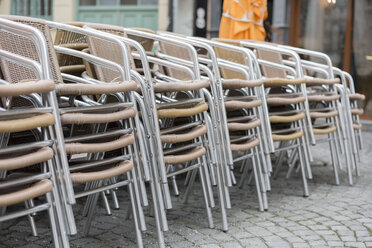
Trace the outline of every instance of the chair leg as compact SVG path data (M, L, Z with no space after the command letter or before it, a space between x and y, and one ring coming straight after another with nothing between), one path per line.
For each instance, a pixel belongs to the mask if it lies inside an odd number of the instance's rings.
M136 232L136 234L137 246L141 248L142 247L143 247L142 233L141 232L138 214L136 209L139 204L140 206L139 199L136 198L133 186L131 182L128 186L129 190L131 207L132 211L131 210L133 217L134 228ZM133 179L133 175L131 175L131 172L128 172L127 175L129 180Z
M188 199L193 187L196 177L197 171L194 169L192 172L192 173L190 177L189 182L186 189L184 196L182 200L182 203L185 204L188 202Z
M46 195L47 202L51 205L48 209L48 213L49 215L52 232L53 241L56 248L68 248L70 247L66 231L61 228L61 223L58 228L55 207L53 203L52 193L48 192Z
M36 236L34 237L38 236L36 225L34 219L33 214L30 214L27 216L30 224L33 236ZM30 207L29 203L30 202L26 201L24 203L26 209L29 209Z
M242 166L241 167L243 168L242 175L240 181L238 185L239 188L242 189L247 178L249 170L249 166L248 161L250 160L246 159L243 162Z
M173 189L175 196L179 196L179 192L176 180L176 176L173 176L171 177ZM173 165L169 165L172 167L170 169L172 173L174 171L174 167Z
M100 194L101 193L95 193L93 196L91 206L89 209L87 217L89 218L87 220L84 229L84 235L87 236L88 236L92 221L95 209L96 209L97 204ZM98 187L100 187L102 185L102 181L100 181L97 186Z
M153 207L152 210L154 211L155 221L157 233L158 240L158 244L160 248L164 248L165 246L162 224L164 222L165 214L164 209L161 209L162 205L162 198L163 197L159 196L158 192L155 187L153 180L151 180L150 183L150 188L152 196L153 203ZM165 221L166 223L166 218Z
M217 186L218 194L220 205L222 220L222 230L224 231L228 231L228 226L226 210L226 200L225 195L223 189L223 187L226 187L225 184L222 179L221 174L221 169L217 167L216 172ZM219 166L221 165L216 165Z
M103 200L106 211L106 214L109 216L113 215L112 214L110 206L106 195L104 191L100 192L101 195Z
M258 176L258 178L261 184L262 200L264 210L268 210L268 203L266 191L266 184L264 179L261 165L260 160L258 149L256 146L254 149L254 156L257 162Z
M258 176L258 171L256 162L255 157L254 155L252 158L252 160L253 170L255 183L256 185L256 190L258 199L259 207L259 211L264 211L264 207L262 197L260 183Z
M332 164L334 172L335 180L335 184L338 185L339 185L338 167L338 157L339 155L337 151L336 153L335 134L333 133L328 135L330 151L331 151Z
M212 186L211 179L209 172L209 168L208 170L209 165L208 164L205 156L204 155L201 159L199 157L198 160L199 165L202 161L202 164L201 165L204 171L205 178L207 187L207 192L209 197L209 201L210 207L214 208L215 207L215 203L214 198Z
M305 168L305 163L307 163L307 161L304 161L304 157L303 150L306 149L302 146L305 145L301 143L299 139L297 139L299 159L300 157L300 167L302 176L303 184L303 195L304 197L308 197L309 196L309 192L306 175Z
M208 186L206 185L204 172L202 168L200 166L199 168L199 175L201 182L204 199L205 206L206 208L207 216L208 220L209 228L214 228L214 226L213 221L211 208L209 204L207 189Z

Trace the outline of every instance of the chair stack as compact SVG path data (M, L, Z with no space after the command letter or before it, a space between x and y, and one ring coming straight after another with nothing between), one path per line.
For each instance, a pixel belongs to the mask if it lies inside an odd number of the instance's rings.
M228 231L227 209L231 208L229 189L237 184L241 189L254 179L259 211L269 210L268 196L271 186L271 177L280 176L282 168L287 167L286 178L299 170L302 180L303 196L309 196L308 180L313 178L311 167L312 158L311 147L325 137L329 144L336 186L340 183L339 173L347 169L349 184L353 183L352 171L359 175L358 160L362 146L360 116L364 111L358 107L358 101L364 100L362 95L355 93L352 76L334 67L327 55L313 51L261 42L218 39L210 40L166 32L88 23L65 24L18 16L0 16L0 222L23 216L28 217L33 235L37 235L37 224L33 218L35 213L45 210L49 213L52 236L56 247L69 247L68 236L80 233L88 235L98 201L102 201L107 214L121 207L117 195L122 194L121 187L128 186L129 193L128 212L133 218L135 236L138 247L143 247L142 233L146 228L144 208L151 208L154 216L159 246L165 248L164 231L168 231L167 210L174 208L172 195L180 196L179 184L182 180L186 188L182 200L185 204L193 190L201 190L209 228L215 228L211 210L219 204L223 230ZM84 230L77 230L75 220L77 213L72 208L80 198L85 198L83 214L87 219ZM10 206L24 202L22 210L9 213ZM56 32L54 42L50 32ZM216 205L214 186L218 196ZM147 186L152 194L148 198Z

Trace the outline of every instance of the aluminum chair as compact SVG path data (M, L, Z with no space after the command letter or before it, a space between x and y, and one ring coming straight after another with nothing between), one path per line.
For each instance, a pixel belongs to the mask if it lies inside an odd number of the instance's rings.
M37 231L33 216L36 213L47 210L49 215L53 239L55 247L70 247L63 219L57 171L59 167L58 161L61 155L57 145L63 142L63 138L55 136L58 126L56 122L58 118L54 87L54 83L50 78L50 73L47 66L43 62L47 60L47 48L45 39L37 29L0 18L1 35L0 42L0 66L6 80L0 78L0 97L2 104L0 111L0 176L0 222L28 215L33 235L37 236ZM7 51L9 47L17 48L26 40L41 52L40 61ZM27 139L12 146L12 135L32 130L40 134L41 140L37 140L27 144ZM21 74L30 70L34 70L34 80L26 81L7 80L9 75L15 72L6 67L9 62L17 66L16 73ZM27 96L39 104L35 107L16 104L19 97L27 100ZM24 202L25 209L14 212L7 212L11 205ZM45 201L35 204L34 198L40 198L45 196ZM10 36L15 39L7 40L4 36ZM32 172L24 172L32 166Z
M160 32L163 36L172 37L193 45L198 51L202 52L198 57L202 73L209 77L215 89L211 87L210 92L205 92L207 99L209 99L210 109L216 104L216 113L211 113L212 120L219 128L219 133L214 136L218 137L221 145L219 153L226 153L218 160L225 162L217 164L217 169L221 170L223 182L219 195L223 197L225 206L221 206L223 223L223 229L227 231L227 223L224 208L230 208L230 202L227 187L235 179L232 169L235 162L242 161L247 162L248 157L252 157L252 173L254 175L259 203L259 209L262 211L268 208L266 196L267 186L269 183L269 173L266 166L266 161L262 147L263 141L261 133L264 133L261 125L262 115L261 97L264 96L262 89L262 82L259 80L252 80L249 74L250 69L238 64L228 63L228 61L217 60L214 50L222 49L226 45L204 39L189 37L181 37L177 34L166 32ZM222 78L219 73L227 68L238 73L244 74L244 78ZM249 166L247 165L244 170L241 183L246 179ZM183 54L183 59L187 59L187 54Z
M354 88L351 80L346 78L348 76L339 69L332 66L332 62L328 55L319 52L287 46L280 46L284 48L290 49L307 58L301 60L302 66L307 70L311 69L329 80L335 79L336 80L341 80L340 83L334 84L334 86L341 98L337 102L339 115L338 116L340 124L338 129L342 131L340 135L342 140L340 146L341 152L345 154L345 162L348 174L348 179L350 186L353 182L352 175L352 170L355 170L357 176L359 174L359 170L357 162L358 151L358 147L356 139L358 139L358 129L354 129L353 122L356 123L355 127L360 127L358 118L355 114L361 114L361 110L353 110L354 114L352 112L351 108L352 108L351 102L354 102L352 107L356 108L356 102L352 99L363 100L363 95L359 94L355 94ZM340 168L342 169L344 165L341 163ZM351 82L348 86L347 81Z
M136 41L126 38L125 30L119 27L104 25L90 24L85 26L84 31L73 28L74 32L91 32L101 35L101 39L88 38L89 49L92 54L120 63L122 66L126 66L124 58L128 57L123 51L123 47L129 47L138 53L132 52L134 59L139 59L142 63L144 78L133 69L131 75L139 84L137 91L142 95L136 94L136 99L140 107L143 124L138 130L143 130L148 138L149 161L151 161L151 173L152 179L150 183L154 199L159 199L154 205L159 241L159 246L164 246L162 231L168 230L165 209L172 207L168 187L168 179L181 173L196 169L201 173L202 189L205 196L209 226L213 226L210 207L211 197L211 187L208 181L209 177L204 175L205 171L204 164L205 142L201 138L207 130L203 124L203 112L209 107L203 103L200 98L175 102L166 92L174 92L185 90L197 91L201 88L209 85L209 81L193 80L184 86L184 82L158 82L153 85L153 80L149 66L149 62L162 66L178 68L185 71L194 77L193 72L189 69L159 59L146 56L146 52ZM103 68L95 67L98 79L113 80L120 80L121 75ZM190 118L196 122L174 127L165 124L170 120L177 121L182 118ZM175 164L180 165L187 162L183 169L175 171L176 167L170 168ZM68 29L66 26L48 23L54 27ZM146 32L148 36L153 39L153 34ZM108 36L107 32L118 34ZM163 125L160 129L158 124ZM167 173L166 168L171 171ZM134 32L143 32L134 30ZM156 93L158 98L154 97Z
M125 70L115 63L98 58L91 55L67 48L60 47L55 49L60 53L83 58L91 63L102 65L118 71L123 75L123 82L107 83L102 82L94 84L90 82L71 75L62 77L56 59L56 55L50 35L49 28L43 20L32 18L9 16L2 17L36 27L41 31L47 42L49 57L44 63L50 66L51 75L57 84L56 89L60 102L58 119L56 123L60 122L66 131L65 145L61 144L60 152L68 155L61 156L63 168L59 172L62 177L61 181L66 182L65 187L61 187L65 203L66 226L69 234L75 234L76 230L71 209L77 198L88 196L88 218L84 232L87 236L89 231L99 193L115 188L128 185L131 202L130 206L132 211L138 247L143 247L141 232L145 227L142 209L139 199L137 179L134 169L135 158L139 158L136 148L136 140L133 134L134 127L133 119L136 115L136 106L132 100L131 93L137 86L134 82L125 77ZM17 53L30 57L39 57L37 50L26 42L23 47L8 47L11 49L15 49ZM16 81L35 77L32 71L20 75L8 74L10 81ZM124 94L122 103L109 103L105 101L106 97L117 93ZM89 183L84 191L77 193L72 188L73 184L83 184ZM90 100L88 105L79 99L89 96L93 99L97 95L101 97L92 105L95 100ZM85 128L82 135L79 131L84 125L92 128L92 133L86 134ZM8 63L6 68L10 71L15 69L14 65ZM64 84L64 78L75 83ZM58 134L62 135L62 127L59 126ZM4 40L12 38L2 34ZM79 157L73 156L80 153ZM127 179L123 178L124 173ZM67 97L68 101L64 101Z
M280 152L279 157L277 155L275 165L280 166L286 154L291 167L296 165L294 158L297 153L299 156L299 168L301 171L303 182L304 196L309 196L307 181L307 177L311 178L311 172L309 164L309 151L307 139L306 116L307 109L305 105L306 101L306 90L304 86L306 80L300 77L294 78L264 78L264 84L266 92L266 99L269 111L268 115L271 125L273 142L279 144L274 148L274 152ZM262 74L260 66L265 65L280 69L285 68L296 76L296 71L290 68L255 58L251 58L255 61L253 66L257 78L262 78ZM265 45L243 41L235 41L223 39L214 39L217 41L233 44L254 50L258 48L266 50ZM292 56L297 63L298 61L297 54L285 51L281 51L287 53L288 56ZM281 89L286 88L291 89L291 93ZM231 61L231 57L221 57Z

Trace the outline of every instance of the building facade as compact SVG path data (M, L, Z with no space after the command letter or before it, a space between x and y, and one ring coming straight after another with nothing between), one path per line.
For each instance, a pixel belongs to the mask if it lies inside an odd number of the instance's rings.
M110 24L131 27L133 26L147 28L154 30L165 30L167 26L168 10L168 0L32 0L0 0L0 14L8 14L29 16L62 22L70 22L74 21L91 22Z

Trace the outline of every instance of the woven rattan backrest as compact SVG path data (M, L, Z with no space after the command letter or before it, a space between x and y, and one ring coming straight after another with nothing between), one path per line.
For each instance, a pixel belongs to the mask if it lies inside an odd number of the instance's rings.
M143 37L141 37L133 35L128 34L127 37L136 41L141 44L141 45L145 50L147 52L151 52L153 48L154 44L154 40ZM131 28L133 29L144 32L151 33L151 34L155 34L156 33L152 30L144 28Z
M225 49L218 47L214 47L214 49L218 58L223 59L229 61L247 66L248 64L247 58L246 58L244 54ZM244 74L243 74L239 72L223 68L220 69L221 73L221 76L226 79L246 79ZM240 42L236 40L224 39L218 38L214 38L213 40L231 45L238 46L240 46Z
M189 61L192 61L192 55L189 50L183 47L168 43L168 42L159 41L159 49L162 53L178 58ZM169 76L179 79L183 80L187 80L191 79L189 74L185 72L171 68L165 68ZM177 36L184 38L187 37L180 34L173 33L169 33L172 35ZM168 32L164 32L162 33L166 33Z
M258 58L278 64L283 64L282 60L282 56L279 52L271 51L273 50L256 49ZM264 76L268 78L275 78L273 77L282 78L286 78L286 72L282 69L271 67L272 66L261 65L261 69ZM264 42L259 42L262 43Z
M75 32L71 32L66 30L57 29L54 42L55 45L64 46L68 48L80 50L84 49L88 46L86 40L85 35L80 34ZM83 64L82 60L81 59L74 56L67 55L65 54L61 54L57 53L57 60L60 66L76 65ZM70 22L72 23L66 23L80 28L86 23L80 22Z
M87 37L90 53L94 55L114 62L119 64L123 66L123 57L121 49L119 45L110 41L91 37ZM95 71L99 80L107 82L118 81L122 80L120 73L100 66L95 66ZM86 24L90 27L100 31L109 33L123 37L127 37L124 28L117 26L102 24ZM132 56L129 55L130 62L132 70L136 68ZM130 52L129 47L127 52Z
M60 30L60 29L56 31L56 34L54 44L57 45L65 44L69 44L86 43L86 40L85 35L74 32L72 32L65 30ZM82 28L85 23L83 22L69 22L71 23L66 23L66 24Z
M62 79L50 33L49 27L46 25L44 20L34 18L17 16L0 16L0 18L4 18L31 26L38 29L45 37L47 44L49 56L49 60L53 78L57 83L63 83ZM40 62L39 55L33 41L29 39L22 36L17 35L2 31L0 31L0 48L7 51L30 58L36 61ZM1 68L5 80L12 83L16 83L24 80L37 79L36 74L32 70L8 61L2 60L1 63Z

